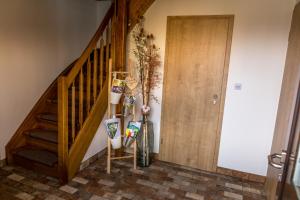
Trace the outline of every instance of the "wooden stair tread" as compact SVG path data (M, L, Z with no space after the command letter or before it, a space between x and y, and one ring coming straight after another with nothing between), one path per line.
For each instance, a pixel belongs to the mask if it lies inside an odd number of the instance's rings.
M58 103L57 99L47 99L47 103L50 104L57 105ZM76 105L78 105L79 102L78 101L79 98L77 94L75 97L76 101ZM83 103L86 103L87 102L85 98L83 99ZM71 100L69 100L69 102L68 106L71 106ZM92 91L91 93L91 99L92 97Z
M56 122L58 121L58 117L57 114L47 113L42 113L37 116L38 118L39 119L48 121L53 122L57 123Z
M33 130L27 131L27 135L31 137L36 139L40 139L45 141L55 143L57 144L58 142L58 132L53 130L48 130L37 129Z
M57 98L49 98L48 100L47 98L47 103L53 104L57 104L58 102Z
M21 157L38 163L43 164L50 167L54 167L57 163L58 162L58 158L56 154L45 150L28 148L27 147L23 147L21 148L16 150L15 155Z

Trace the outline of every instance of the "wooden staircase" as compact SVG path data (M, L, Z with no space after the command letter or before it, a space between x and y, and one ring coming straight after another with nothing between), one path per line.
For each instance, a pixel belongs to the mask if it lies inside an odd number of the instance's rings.
M64 182L72 178L77 171L83 158L106 111L107 107L107 97L108 91L106 77L108 70L108 61L114 57L114 40L113 33L115 4L113 4L107 13L103 21L82 55L75 61L52 83L33 108L6 146L7 159L9 163L13 163L51 176L58 177Z
M139 15L142 15L155 0L114 0L109 10L103 20L101 24L81 56L63 71L53 82L41 97L27 116L9 142L6 146L7 161L51 176L58 177L62 182L66 182L74 177L80 166L82 160L102 120L107 108L108 90L108 84L106 78L108 73L109 61L111 60L115 70L124 70L126 47L125 49L127 31L131 29L137 21ZM131 27L127 27L127 9L128 11L128 19L131 23Z

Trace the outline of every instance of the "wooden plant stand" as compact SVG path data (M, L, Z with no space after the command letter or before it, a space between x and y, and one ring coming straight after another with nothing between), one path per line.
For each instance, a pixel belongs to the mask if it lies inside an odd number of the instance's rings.
M117 75L121 75L124 76L128 75L128 72L112 71L112 61L110 58L109 62L109 66L108 89L108 118L113 118L120 117L124 118L125 117L121 114L116 114L116 105L113 105L109 102L111 102L111 95L110 95L112 83L112 78L117 78ZM113 160L128 159L132 158L133 160L133 169L136 170L136 168L137 162L136 164L137 147L136 140L134 141L133 146L133 154L131 155L126 156L112 157L111 150L111 140L108 136L107 143L108 152L107 155L107 173L110 174L111 172L111 161ZM132 116L134 121L136 120L135 111L135 106L134 104L133 110L133 114ZM125 137L125 133L123 134L121 134L121 138L124 138ZM126 127L122 127L123 130Z

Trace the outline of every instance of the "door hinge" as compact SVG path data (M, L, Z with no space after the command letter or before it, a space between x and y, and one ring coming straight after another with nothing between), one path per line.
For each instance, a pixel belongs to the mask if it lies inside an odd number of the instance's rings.
M159 143L163 144L163 139L161 137L161 142Z

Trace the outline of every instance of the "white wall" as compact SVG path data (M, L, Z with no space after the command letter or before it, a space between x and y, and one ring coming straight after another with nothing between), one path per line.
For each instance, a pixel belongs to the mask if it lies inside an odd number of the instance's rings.
M79 56L83 51L102 20L110 3L108 2L97 2L94 0L42 0L0 0L0 67L1 71L0 76L0 159L5 158L5 146L14 133L36 102L53 80L57 77L60 72Z
M107 147L107 136L105 127L104 122L107 118L107 111L106 113L98 128L98 129L89 147L82 161L83 162L87 160L88 159L101 151Z
M235 19L230 64L222 132L218 163L218 166L255 174L266 175L267 165L267 156L270 152L282 79L292 12L295 4L295 0L253 0L249 1L231 0L156 0L145 15L146 19L146 29L154 34L156 38L156 43L160 50L162 61L164 64L167 16L184 15L211 15L234 14ZM161 109L161 104L152 103L152 112L151 119L154 123L155 135L155 151L159 153L159 148ZM233 88L234 83L242 83L242 91L235 91ZM161 100L162 96L162 86L154 92Z

